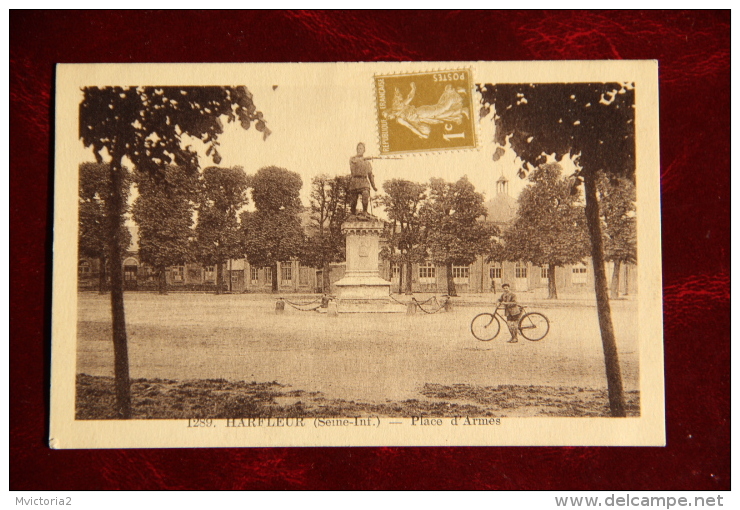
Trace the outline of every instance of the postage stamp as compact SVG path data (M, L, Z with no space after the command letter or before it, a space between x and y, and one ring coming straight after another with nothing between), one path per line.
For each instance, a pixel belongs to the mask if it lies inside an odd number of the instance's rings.
M473 95L473 77L471 68L456 68L437 71L375 76L376 104L381 154L398 154L425 151L445 151L459 149L471 149L476 147L476 113L472 107Z
M612 62L438 62L286 64L59 65L57 72L50 446L54 448L389 445L665 445L662 338L657 63L617 60Z

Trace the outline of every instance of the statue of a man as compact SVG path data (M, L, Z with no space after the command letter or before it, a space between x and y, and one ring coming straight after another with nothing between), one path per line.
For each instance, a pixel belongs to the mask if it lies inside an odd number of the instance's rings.
M372 167L370 161L372 158L368 157L364 157L365 150L365 146L362 142L357 145L357 154L350 159L350 169L351 175L349 187L349 197L352 216L356 214L358 196L362 195L363 213L367 216L371 188L377 192L372 171Z

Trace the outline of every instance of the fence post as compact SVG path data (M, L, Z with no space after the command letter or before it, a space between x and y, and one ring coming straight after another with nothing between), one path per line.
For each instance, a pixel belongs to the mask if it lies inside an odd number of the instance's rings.
M328 303L328 307L327 314L330 316L337 317L338 315L338 305L336 300L335 299L331 299Z
M416 302L414 298L412 301L407 304L407 309L406 314L409 315L414 315L416 312Z
M445 312L452 312L453 310L453 305L452 301L448 295L447 298L447 299L444 304Z

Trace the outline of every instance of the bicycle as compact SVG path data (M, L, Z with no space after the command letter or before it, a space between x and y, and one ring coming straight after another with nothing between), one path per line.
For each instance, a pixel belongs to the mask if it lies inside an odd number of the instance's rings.
M501 327L501 320L506 321L506 320L499 310L503 307L503 303L498 303L493 313L485 312L479 314L472 319L470 327L471 332L475 338L481 341L491 341L499 334ZM546 316L538 312L533 312L525 313L526 307L520 306L523 310L517 326L519 331L524 338L530 341L540 341L549 333L549 321Z

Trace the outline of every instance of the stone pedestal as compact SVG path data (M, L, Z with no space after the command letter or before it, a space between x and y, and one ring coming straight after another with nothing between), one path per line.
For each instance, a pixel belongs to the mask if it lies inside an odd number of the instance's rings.
M379 242L384 226L383 222L370 215L362 217L352 217L342 224L342 232L346 237L346 268L344 277L335 283L337 288L338 308L340 313L359 312L404 312L403 307L394 306L389 297L391 283L379 276L378 264Z

